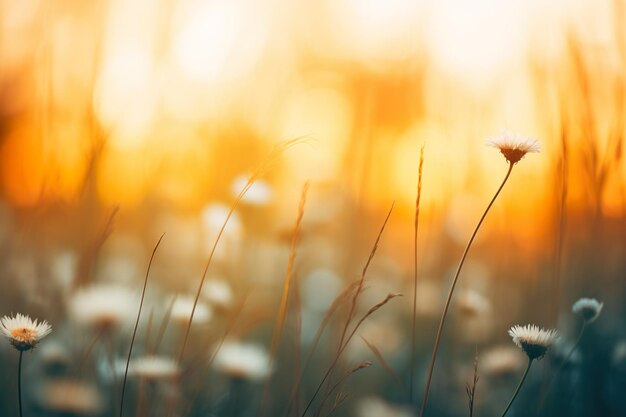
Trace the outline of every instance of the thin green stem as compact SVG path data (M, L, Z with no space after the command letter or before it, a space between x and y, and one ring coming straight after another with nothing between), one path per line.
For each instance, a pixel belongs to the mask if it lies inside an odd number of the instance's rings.
M23 416L22 405L22 394L21 385L22 365L23 351L21 350L19 351L18 372L18 398L19 412L19 416L21 417Z
M533 359L529 359L527 367L511 399L503 413L501 417L504 417L507 413L518 394L520 390L520 389L524 382L532 365Z
M423 417L424 415L428 398L434 367L443 329L451 301L453 293L459 278L460 273L470 248L481 225L490 209L506 183L513 169L514 163L510 162L508 170L501 184L494 195L480 219L469 240L456 271L452 284L449 291L444 309L440 321L431 358L429 371L424 392L423 399L419 415L419 417Z

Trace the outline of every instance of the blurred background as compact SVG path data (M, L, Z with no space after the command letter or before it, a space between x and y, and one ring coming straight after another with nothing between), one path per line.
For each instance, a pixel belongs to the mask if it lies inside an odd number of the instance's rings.
M626 115L626 4L623 0L481 1L373 0L182 0L0 1L0 288L0 315L20 312L51 321L53 332L25 361L25 409L29 415L117 415L121 383L116 361L125 362L145 272L154 244L165 233L153 263L135 353L176 357L186 326L176 324L179 301L184 324L221 225L234 207L209 268L200 299L206 314L195 313L187 354L175 378L154 381L134 371L128 390L127 415L301 415L336 353L349 302L328 314L334 299L359 276L390 206L396 202L357 305L360 315L391 293L401 293L363 323L341 357L336 371L307 415L411 416L420 399L437 322L458 259L480 215L507 171L506 159L484 141L508 129L540 140L543 152L526 156L517 166L478 235L461 278L444 335L427 415L468 415L465 385L472 379L475 355L478 359L477 416L499 416L524 369L506 332L514 324L532 323L560 329L563 344L533 370L510 415L626 416L626 303L626 163L623 156ZM585 330L579 347L540 407L539 400L582 324L571 312L571 304L584 295L605 302L602 316ZM414 224L420 150L425 149L418 238L417 342L415 371L410 372L414 260ZM16 413L15 353L7 342L0 350L0 415ZM278 311L294 236L298 240L284 328L276 346ZM114 329L80 321L95 304L103 310L124 304ZM89 288L97 293L105 285L130 294L108 292L96 302L75 302ZM236 198L252 175L255 181L235 208ZM254 370L219 366L233 358ZM231 357L219 360L222 345L235 350ZM353 365L365 360L373 364L350 374ZM300 203L303 186L309 182L305 205ZM412 374L414 394L406 393ZM299 210L303 221L294 233Z

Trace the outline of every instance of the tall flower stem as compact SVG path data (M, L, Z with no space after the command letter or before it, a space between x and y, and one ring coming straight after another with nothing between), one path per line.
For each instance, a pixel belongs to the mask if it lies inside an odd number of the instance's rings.
M420 417L424 416L435 363L440 342L445 322L451 301L453 293L459 278L461 271L470 248L487 214L509 178L515 162L509 162L509 168L502 182L481 217L468 242L454 276L452 284L449 291L444 309L440 321L431 358L429 371L424 392L423 399L419 415Z
M19 412L19 416L21 417L23 416L22 405L21 382L22 366L23 351L21 349L19 353L18 370L18 398Z
M511 399L503 413L501 417L503 417L506 415L519 392L521 387L523 384L527 376L532 364L533 360L529 358L528 364L526 369Z

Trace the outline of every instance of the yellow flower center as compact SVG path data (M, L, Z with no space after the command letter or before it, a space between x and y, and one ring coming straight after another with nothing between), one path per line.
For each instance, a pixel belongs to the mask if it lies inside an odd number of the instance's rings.
M22 327L23 328L16 328L11 330L11 333L14 338L19 340L22 341L26 341L31 340L36 338L36 331L30 328L26 328Z

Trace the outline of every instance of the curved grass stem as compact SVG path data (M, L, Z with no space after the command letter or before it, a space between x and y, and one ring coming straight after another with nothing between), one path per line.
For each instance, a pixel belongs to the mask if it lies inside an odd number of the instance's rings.
M461 271L470 248L487 214L509 178L515 163L509 161L509 168L502 182L481 217L468 242L454 276L452 284L449 291L444 309L440 321L436 337L432 355L421 407L419 417L423 417L425 412L427 402L435 363L443 329L451 301L454 290L458 281L459 277Z

